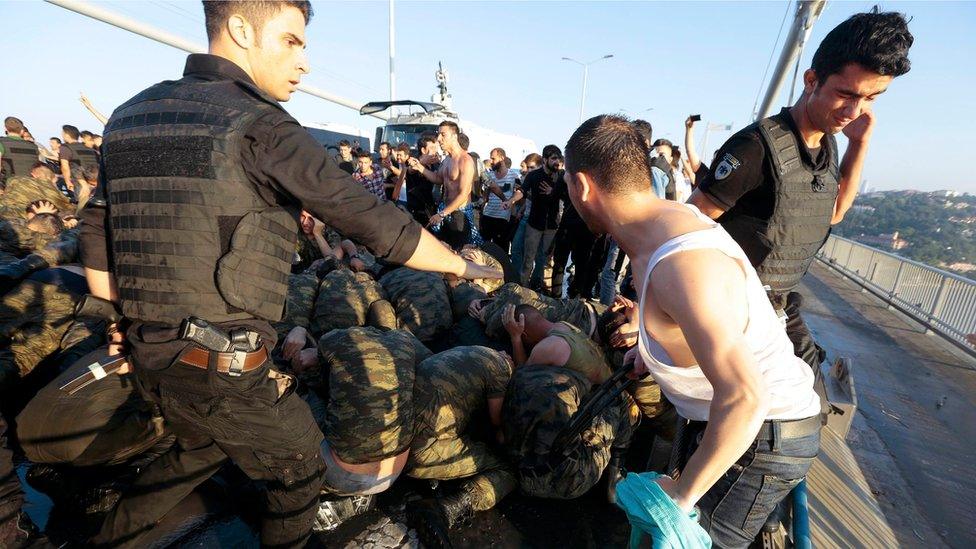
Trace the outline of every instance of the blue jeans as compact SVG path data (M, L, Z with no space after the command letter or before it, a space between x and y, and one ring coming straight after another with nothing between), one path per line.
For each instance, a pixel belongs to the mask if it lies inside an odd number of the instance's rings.
M701 525L712 539L715 546L727 549L748 547L755 539L766 520L775 508L805 476L819 452L820 435L819 431L800 438L785 438L778 440L756 440L737 462L718 480L698 502Z
M615 270L616 264L620 250L616 242L611 239L608 247L607 256L600 277L600 300L601 304L608 306L612 305L618 290L620 282L624 275L629 260L625 255L624 260L619 272Z
M521 270L524 247L524 238L528 216L524 214L519 223L511 244L511 255L512 264L516 269Z

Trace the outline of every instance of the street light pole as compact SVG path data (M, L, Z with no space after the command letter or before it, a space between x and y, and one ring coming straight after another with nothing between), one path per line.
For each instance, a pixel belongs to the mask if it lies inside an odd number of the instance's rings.
M562 57L562 60L573 62L583 67L583 75L581 95L580 104L579 121L581 124L583 120L588 74L588 66L602 60L612 58L614 54L608 54L587 63L584 63L568 57Z

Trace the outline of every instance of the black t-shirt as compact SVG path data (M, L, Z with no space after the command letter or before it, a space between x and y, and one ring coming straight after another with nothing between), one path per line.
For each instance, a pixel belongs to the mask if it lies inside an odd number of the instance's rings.
M544 169L540 167L526 175L522 187L523 191L532 202L527 224L537 230L553 230L558 227L560 219L560 201L564 195L561 188L565 186L563 179L563 172L559 171L551 175L546 173ZM540 184L547 181L552 189L549 194L544 194L540 188Z
M424 212L428 216L433 214L436 210L437 206L433 196L433 183L421 174L417 172L409 170L405 178L407 197L407 207L410 212ZM441 163L437 163L430 166L426 166L427 170L435 172L439 169ZM403 169L407 169L405 165Z
M69 147L67 143L63 143L59 149L59 160L66 160L71 164L75 159L75 155L73 150Z
M714 202L726 210L722 217L730 215L744 215L764 220L771 218L775 205L775 194L772 159L767 157L758 125L752 125L735 134L720 148L708 173L696 181L700 189ZM788 109L783 109L775 118L784 121L794 134L800 146L799 152L803 162L817 170L825 168L830 160L829 135L824 135L819 148L807 148Z

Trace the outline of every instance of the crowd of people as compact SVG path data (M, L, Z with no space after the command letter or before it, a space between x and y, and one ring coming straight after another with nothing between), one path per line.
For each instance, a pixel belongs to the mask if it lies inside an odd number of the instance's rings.
M289 98L296 76L258 77L243 70L247 24L264 25L300 42L312 11L305 2L204 3L212 54L191 54L183 80L151 87L103 118L104 137L66 124L48 148L36 142L21 120L7 116L0 144L0 340L0 438L0 546L17 547L44 541L19 509L23 499L9 447L26 456L28 484L51 497L72 526L59 532L53 514L47 532L60 539L98 546L139 546L164 516L215 474L235 486L257 481L266 493L260 527L262 545L295 546L373 508L377 495L399 482L414 482L423 497L407 506L408 521L428 547L450 547L452 528L469 514L490 509L515 490L532 497L570 499L599 488L615 503L626 462L663 473L653 482L686 517L697 507L701 529L720 547L747 546L817 456L822 405L814 386L823 354L802 323L796 286L829 228L851 205L873 122L869 102L907 68L911 36L900 14L858 14L833 30L815 55L798 105L740 131L720 149L709 167L696 155L693 132L698 116L687 117L685 150L654 136L650 122L603 114L581 124L563 149L553 143L519 160L494 147L483 161L471 151L463 129L449 120L414 143L378 143L376 156L343 140L333 157L276 104ZM634 442L651 436L667 445L684 431L671 461ZM297 72L308 72L302 48L288 45ZM852 144L840 159L832 135L843 130ZM277 147L241 147L243 140L277 143ZM208 125L206 137L187 128Z

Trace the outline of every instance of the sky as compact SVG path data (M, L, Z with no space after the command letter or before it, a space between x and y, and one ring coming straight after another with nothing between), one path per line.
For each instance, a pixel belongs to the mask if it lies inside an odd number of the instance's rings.
M582 69L562 56L587 61L612 53L613 58L590 65L584 117L607 112L649 119L656 135L683 145L685 117L701 113L704 123L732 124L735 130L749 124L765 71L787 8L786 36L794 2L428 2L396 0L396 84L398 98L429 100L435 89L434 72L441 61L450 74L449 90L460 116L488 128L533 139L540 150L547 142L562 146L578 124ZM958 167L971 165L976 68L976 2L885 2L880 7L909 14L915 42L910 54L913 70L896 80L876 103L877 124L863 175L872 190L910 189L927 190L952 189L976 193L976 174ZM37 139L59 135L62 123L101 133L98 124L77 100L82 90L104 114L151 84L181 76L186 53L47 3L0 0L0 17L6 31L0 37L1 63L0 116L14 115L24 120ZM388 2L313 2L315 14L306 32L311 70L302 81L360 102L389 99ZM157 27L199 44L206 44L201 4L176 0L93 2L100 7ZM359 127L371 135L379 120L302 93L283 105L302 123L337 123ZM831 1L817 23L801 59L802 72L825 33L855 12L868 11L875 2ZM713 131L703 152L699 127L698 148L704 159L732 133ZM785 106L789 92L786 86L775 105Z

